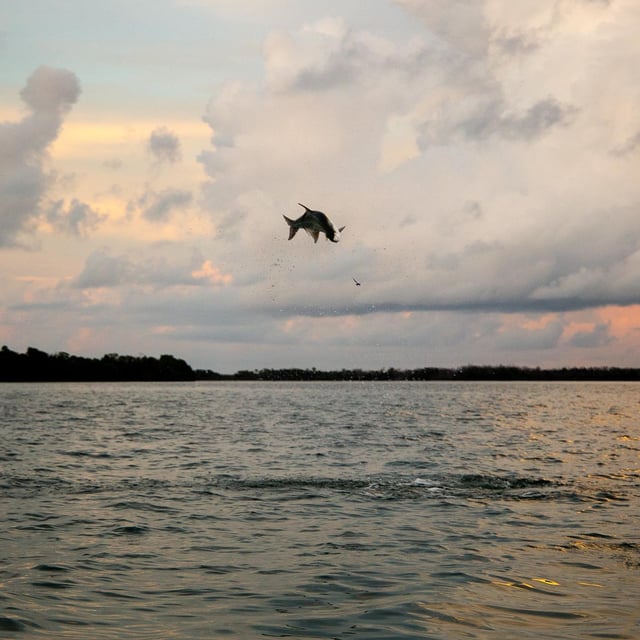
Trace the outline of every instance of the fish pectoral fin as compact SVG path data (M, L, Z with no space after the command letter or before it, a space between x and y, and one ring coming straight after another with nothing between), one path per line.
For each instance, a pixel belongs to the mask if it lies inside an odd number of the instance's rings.
M344 226L338 229L340 230L337 231L341 232L347 227L345 226Z
M314 240L314 243L317 243L319 235L319 232L317 231L312 231L311 234Z

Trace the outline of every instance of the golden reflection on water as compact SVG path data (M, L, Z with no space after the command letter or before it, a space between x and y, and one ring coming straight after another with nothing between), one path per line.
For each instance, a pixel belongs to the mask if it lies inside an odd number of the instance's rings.
M552 591L548 591L540 587L525 581L507 581L493 580L491 582L494 586L534 591L547 594L555 594L558 592ZM554 580L546 578L532 578L530 582L535 582L549 586L556 587L561 587L560 583Z
M491 583L497 586L502 586L510 588L529 589L534 589L534 586L525 582L519 582L501 581L495 580Z

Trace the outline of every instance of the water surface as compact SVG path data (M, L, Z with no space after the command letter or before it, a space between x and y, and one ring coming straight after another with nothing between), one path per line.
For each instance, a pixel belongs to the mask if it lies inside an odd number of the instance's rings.
M0 384L0 636L22 638L342 638L379 639L428 638L640 638L640 385L633 383L224 383Z

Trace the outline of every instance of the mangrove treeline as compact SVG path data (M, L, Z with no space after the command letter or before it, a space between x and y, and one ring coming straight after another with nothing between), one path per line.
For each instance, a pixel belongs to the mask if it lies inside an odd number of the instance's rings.
M65 352L50 354L32 347L28 348L25 353L16 353L4 345L0 351L0 381L9 382L82 381L183 381L206 380L273 381L373 381L378 380L419 381L429 380L458 381L640 381L640 368L598 367L579 367L547 369L500 365L496 366L484 366L470 365L457 368L428 367L413 369L386 368L379 370L348 369L326 370L294 368L241 370L233 374L221 374L211 370L194 369L186 362L171 355L162 355L158 357L107 354L100 358L90 358L71 355Z
M0 381L25 381L29 382L46 381L173 381L196 380L196 373L185 361L169 355L163 355L158 358L143 356L133 356L113 354L107 354L100 358L91 358L76 356L63 352L51 355L30 346L25 353L17 353L4 346L0 351Z

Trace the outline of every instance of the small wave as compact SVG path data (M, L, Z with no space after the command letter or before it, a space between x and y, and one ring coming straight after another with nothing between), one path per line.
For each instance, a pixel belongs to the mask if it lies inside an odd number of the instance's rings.
M56 527L55 525L47 523L37 523L33 524L20 525L16 526L16 530L31 531L50 531L55 529Z
M255 478L242 479L226 475L222 475L213 480L213 484L220 488L241 490L256 489L271 489L280 490L303 489L326 489L342 491L352 491L368 487L369 481L356 479L311 477Z
M477 618L462 608L450 605L443 605L440 607L434 603L416 602L416 610L411 614L418 619L427 620L439 627L450 628L453 624L454 628L467 628L486 631L492 631L491 627L482 623L482 618Z
M147 534L150 530L149 526L143 525L125 525L114 528L111 532L112 535L121 536L136 536L143 535Z
M17 632L23 632L27 631L29 627L39 628L39 625L32 622L23 621L22 619L6 616L0 616L0 631Z
M513 489L521 489L534 487L549 486L553 484L551 481L541 478L535 478L511 476L505 476L482 474L465 474L460 477L460 485L465 486L498 491Z
M40 564L33 567L34 570L43 572L52 573L60 573L69 572L70 570L69 568L61 565L45 564Z
M487 605L488 607L498 611L502 611L515 616L519 615L528 616L532 616L536 618L548 618L553 620L572 621L580 621L589 617L587 613L555 610L549 609L542 610L529 608L521 608L493 605Z
M107 452L95 452L83 450L78 450L74 451L60 451L59 453L66 456L82 458L84 457L96 459L110 459L115 457L114 455Z
M640 543L621 541L605 541L612 536L595 533L592 533L579 536L565 544L559 546L559 550L597 554L604 554L608 556L612 556L627 567L634 569L640 568Z
M179 513L179 510L174 508L147 502L131 501L120 501L106 506L113 509L120 510L147 511L157 513L164 513L175 514Z
M138 600L141 598L134 594L121 592L121 591L106 590L100 589L95 589L92 593L108 598L126 600Z
M33 491L40 493L47 491L58 491L62 493L68 492L72 486L72 483L61 478L51 477L15 476L6 476L2 485L3 489L12 490L20 490L28 492Z
M75 582L68 580L63 581L57 580L40 580L38 581L32 581L31 585L36 587L59 590L60 589L68 589L73 587L77 584Z

